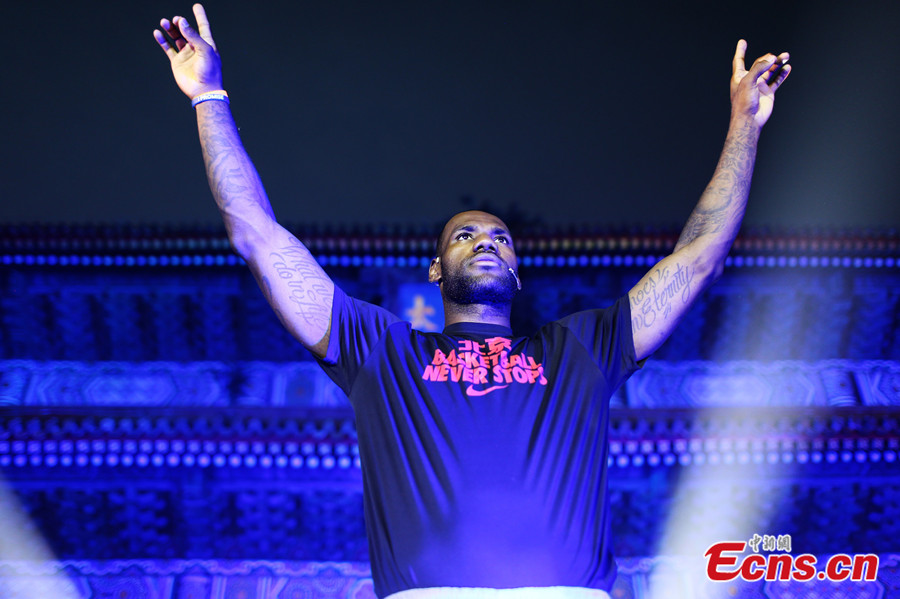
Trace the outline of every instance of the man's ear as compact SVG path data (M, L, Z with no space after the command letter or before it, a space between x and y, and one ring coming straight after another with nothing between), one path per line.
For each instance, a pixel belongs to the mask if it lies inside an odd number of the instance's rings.
M440 285L442 277L442 273L440 263L440 257L435 257L431 262L429 269L428 278L428 282Z

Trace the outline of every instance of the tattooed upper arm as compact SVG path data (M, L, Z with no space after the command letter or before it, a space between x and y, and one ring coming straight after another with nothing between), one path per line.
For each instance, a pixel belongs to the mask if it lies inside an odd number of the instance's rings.
M689 251L683 251L671 255L662 260L635 285L628 294L631 311L633 336L636 355L639 360L648 357L666 340L697 298L715 278L716 270L713 264Z
M278 226L277 241L265 248L257 248L247 260L267 300L283 325L306 347L320 357L324 357L330 331L334 284L305 246L290 233Z

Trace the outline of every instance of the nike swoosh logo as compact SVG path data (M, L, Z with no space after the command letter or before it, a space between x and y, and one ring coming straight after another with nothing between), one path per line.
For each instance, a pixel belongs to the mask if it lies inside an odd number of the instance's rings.
M510 385L497 385L481 390L476 390L472 384L466 390L466 394L470 396L482 396L496 390L503 389Z

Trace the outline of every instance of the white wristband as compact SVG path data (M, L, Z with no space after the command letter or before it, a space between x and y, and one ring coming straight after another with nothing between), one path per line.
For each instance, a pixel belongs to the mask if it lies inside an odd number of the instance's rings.
M214 100L218 101L230 102L227 92L224 90L213 90L215 91L206 92L198 95L191 99L191 104L194 109L197 105L204 102Z

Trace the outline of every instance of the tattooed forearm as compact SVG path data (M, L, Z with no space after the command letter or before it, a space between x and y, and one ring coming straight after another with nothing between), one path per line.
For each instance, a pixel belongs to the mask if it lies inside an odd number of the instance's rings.
M736 235L744 213L749 192L756 152L759 131L751 126L733 126L726 140L718 165L710 182L688 220L675 247L675 252L704 235L718 235L731 242Z
M657 324L658 319L667 320L675 308L676 314L682 312L677 308L690 305L697 291L693 283L695 271L693 266L676 263L668 266L658 267L645 278L643 284L633 289L629 295L631 304L633 331L639 331Z
M237 223L229 222L231 216L244 221L255 212L262 211L266 216L274 218L271 207L265 195L261 181L249 157L244 149L227 104L219 102L207 102L197 108L204 112L198 112L198 123L201 144L207 176L212 192L229 228Z

